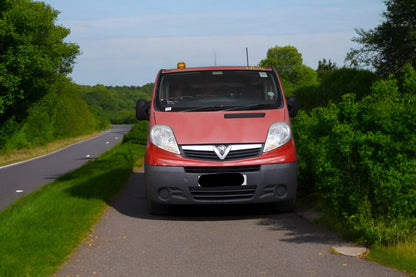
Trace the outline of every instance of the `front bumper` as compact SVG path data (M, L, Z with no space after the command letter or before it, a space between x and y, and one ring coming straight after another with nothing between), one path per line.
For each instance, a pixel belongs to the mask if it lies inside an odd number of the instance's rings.
M297 187L297 162L285 163L251 166L219 167L189 167L155 166L145 165L145 181L147 196L150 200L156 203L171 204L215 204L242 203L266 203L295 200ZM235 180L241 180L241 183L236 184ZM202 179L211 181L208 182L202 182Z

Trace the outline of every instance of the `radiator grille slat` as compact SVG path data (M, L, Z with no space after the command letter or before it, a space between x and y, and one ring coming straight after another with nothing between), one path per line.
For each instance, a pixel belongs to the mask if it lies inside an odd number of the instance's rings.
M210 151L202 151L188 150L184 150L184 156L187 158L193 159L212 160L219 160L219 159L215 153L216 152Z

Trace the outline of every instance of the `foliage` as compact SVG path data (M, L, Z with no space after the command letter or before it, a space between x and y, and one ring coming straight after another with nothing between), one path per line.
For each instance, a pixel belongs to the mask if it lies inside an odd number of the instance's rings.
M65 74L71 73L75 58L79 53L79 47L72 43L64 42L70 31L64 27L55 25L59 12L42 2L35 2L31 0L2 0L0 7L0 150L37 146L49 142L54 139L79 135L96 129L96 122L85 103L74 92L70 92L70 83Z
M56 84L51 88L49 93L31 106L28 110L28 116L24 119L22 123L18 123L12 118L5 122L7 123L0 129L0 149L3 148L3 151L9 151L15 149L29 148L44 145L54 140L78 136L92 132L96 130L101 130L108 126L108 121L104 118L100 118L91 112L85 101L81 99L77 93L76 87L68 82L64 82L60 84Z
M147 141L148 133L148 128L149 122L144 120L142 121L137 121L137 123L133 125L129 133L123 136L123 143L129 142L135 144L146 145Z
M48 93L50 84L61 79L67 74L71 72L75 57L80 53L77 45L63 41L69 33L68 29L55 25L58 12L42 2L34 2L30 0L3 0L0 8L0 123L4 125L7 120L12 119L19 123L25 118L29 107Z
M394 243L408 236L416 225L416 150L416 94L408 92L416 88L415 70L410 66L406 66L397 77L376 81L371 88L371 94L358 101L354 94L346 94L338 105L332 104L326 107L317 107L308 114L302 110L293 121L294 132L298 150L299 170L299 185L301 190L312 192L317 191L321 193L327 202L333 215L338 216L348 225L355 235L368 243ZM400 88L409 88L402 92Z
M306 111L309 111L316 107L326 107L330 102L335 104L340 102L342 99L342 95L349 93L354 93L358 101L369 94L372 83L376 80L376 76L369 71L346 68L343 68L334 70L325 74L320 81L319 85L299 88L293 93L298 97L300 108Z
M295 47L291 46L285 46L283 47L277 46L269 49L267 53L267 58L260 61L260 67L273 67L277 70L283 86L285 90L287 96L291 95L295 89L302 87L307 86L312 86L317 84L317 72L305 65L303 65L303 61L302 56Z
M323 60L318 62L318 67L317 69L318 77L321 79L329 74L334 71L338 69L336 65L336 63L332 63L331 59L328 60L324 59Z
M114 87L106 87L102 85L90 86L79 86L81 96L87 103L98 111L114 124L136 123L135 108L136 101L140 99L150 100L153 92L153 84L148 84L141 87L139 86L122 87L118 86Z
M385 21L374 29L366 31L361 28L355 30L359 36L352 40L362 45L361 49L351 49L347 56L346 60L350 62L352 66L364 65L374 67L380 73L384 75L395 73L407 63L416 66L416 4L414 0L387 0L385 3L387 7L387 11L383 13Z

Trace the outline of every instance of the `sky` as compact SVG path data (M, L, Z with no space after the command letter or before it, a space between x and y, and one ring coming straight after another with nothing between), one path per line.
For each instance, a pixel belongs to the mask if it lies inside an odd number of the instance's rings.
M319 60L326 59L336 63L338 67L343 67L345 57L349 49L356 46L351 39L357 36L354 28L373 29L383 21L382 13L385 9L384 0L212 0L208 1L170 0L41 0L60 12L56 24L68 28L71 32L65 41L75 43L80 47L81 55L77 57L71 77L75 83L85 85L102 84L108 86L141 86L154 81L159 69L175 68L178 62L185 62L188 67L220 65L247 65L246 48L250 66L257 66L261 60L266 58L267 50L275 46L295 46L302 55L304 64L316 70Z

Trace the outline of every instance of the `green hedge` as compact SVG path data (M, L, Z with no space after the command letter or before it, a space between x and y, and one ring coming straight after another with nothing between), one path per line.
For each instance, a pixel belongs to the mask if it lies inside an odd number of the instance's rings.
M18 149L29 148L44 145L55 140L60 139L78 136L91 133L97 130L101 130L109 126L109 121L104 117L99 115L100 111L96 110L88 106L84 100L79 95L77 89L74 85L68 82L52 86L50 92L41 99L32 105L27 112L28 115L23 122L17 122L13 117L8 119L4 125L0 127L0 150L7 151Z
M147 121L137 121L137 123L133 125L129 133L123 136L123 143L130 142L134 144L145 145L146 145L147 141L148 133L148 128L149 122Z
M355 236L368 243L390 243L403 239L413 231L416 223L416 96L414 92L416 87L416 71L408 65L396 78L377 81L373 84L370 95L358 101L354 94L343 95L341 103L313 109L309 114L302 110L293 121L294 133L297 145L299 164L299 184L300 190L308 193L319 192L327 202L334 216L342 218Z
M339 103L342 99L342 95L350 93L354 93L359 100L368 95L372 84L376 79L375 73L365 70L360 70L348 68L342 68L331 72L322 79L318 86L303 87L297 90L293 93L297 96L299 102L300 108L306 111L311 111L313 108L326 106L330 103Z

